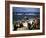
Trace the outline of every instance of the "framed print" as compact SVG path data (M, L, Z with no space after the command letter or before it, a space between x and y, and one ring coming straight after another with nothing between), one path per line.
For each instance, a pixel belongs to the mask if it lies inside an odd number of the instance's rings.
M44 13L45 8L44 7L44 3L40 3L30 2L25 2L11 1L6 1L5 6L5 13L6 11L5 15L6 19L5 17L5 25L6 23L5 27L6 26L5 30L6 28L5 32L6 30L5 36L8 37L15 37L22 36L26 36L39 35L44 35L45 33L45 13L44 15L45 11Z

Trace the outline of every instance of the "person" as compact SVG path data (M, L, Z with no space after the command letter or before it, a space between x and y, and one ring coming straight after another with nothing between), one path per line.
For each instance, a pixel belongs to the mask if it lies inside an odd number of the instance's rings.
M13 31L16 31L18 27L16 22L14 25L14 27Z
M34 28L37 29L38 29L38 19L39 18L35 17Z
M19 28L23 27L23 24L22 23L18 24L21 26Z
M27 30L27 27L25 26L24 25L21 21L19 25L20 25L20 27L16 29L19 31L24 30Z
M28 23L28 29L31 30L31 25L32 24Z
M33 21L31 26L31 30L38 29L40 29L39 25L40 26L39 22L40 23L37 17L35 17L35 19Z

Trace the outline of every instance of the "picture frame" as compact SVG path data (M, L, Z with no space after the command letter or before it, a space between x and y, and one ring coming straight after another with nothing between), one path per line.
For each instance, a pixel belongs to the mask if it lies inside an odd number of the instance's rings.
M45 7L44 7L44 3L36 3L36 2L5 1L5 37L18 37L18 36L34 36L34 35L44 35L45 34ZM17 20L18 16L12 19L12 17L14 17L14 14L16 14L17 12L23 12L24 11L25 13L23 15L25 15L26 14L26 12L32 12L31 14L30 13L27 13L27 15L29 16L29 15L35 15L36 16L35 13L34 14L32 10L34 10L34 12L39 12L39 13L36 13L40 15L38 17L40 18L40 21L39 24L40 24L40 27L39 28L40 30L35 30L34 28L33 30L31 29L30 30L26 30L26 31L25 30L24 31L23 30L22 31L15 31L15 30L13 31L13 28L12 27L14 23L13 22L15 21L13 19L16 19ZM18 15L21 15L21 13L19 13ZM13 14L13 12L16 12ZM32 16L33 18L34 16ZM23 10L23 9L25 9ZM14 10L16 10L14 11ZM29 10L31 10L29 11ZM35 11L35 10L37 10ZM38 10L40 10L38 11ZM33 13L33 14L32 13ZM24 16L25 17L25 16ZM25 22L24 22L25 23ZM32 31L31 30L32 30ZM40 31L41 30L41 31ZM15 32L14 31L15 31Z

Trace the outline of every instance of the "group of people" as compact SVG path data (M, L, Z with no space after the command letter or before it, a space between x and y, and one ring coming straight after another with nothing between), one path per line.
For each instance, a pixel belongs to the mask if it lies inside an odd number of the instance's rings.
M24 21L20 21L19 24L17 21L14 25L14 30L13 28L14 32L16 30L20 30L18 31L23 30L29 30L40 29L40 19L39 21L37 17L35 17L35 18L32 22L32 24L28 19ZM27 22L27 20L28 20L28 21Z

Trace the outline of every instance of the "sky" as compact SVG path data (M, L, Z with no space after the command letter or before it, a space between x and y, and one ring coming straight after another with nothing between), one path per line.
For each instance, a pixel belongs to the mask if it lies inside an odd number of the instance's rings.
M15 15L16 13L19 14L24 14L22 13L31 14L37 14L35 13L40 14L40 8L32 8L20 7L13 7L13 11Z

